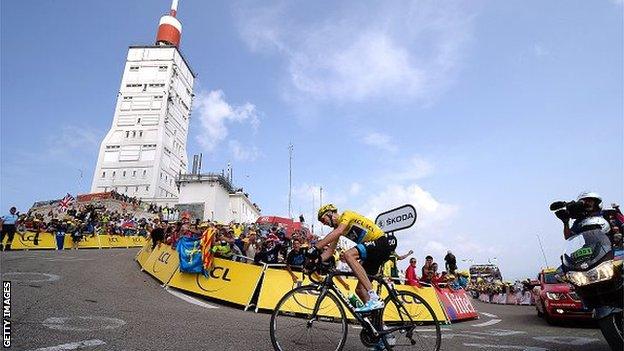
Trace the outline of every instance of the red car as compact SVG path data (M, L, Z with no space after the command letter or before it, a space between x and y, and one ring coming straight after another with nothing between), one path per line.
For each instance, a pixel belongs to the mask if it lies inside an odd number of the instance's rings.
M539 285L534 288L535 306L539 317L544 317L549 324L562 320L592 320L592 310L585 308L579 297L574 291L574 287L567 283L558 281L555 276L555 269L544 269L538 275Z

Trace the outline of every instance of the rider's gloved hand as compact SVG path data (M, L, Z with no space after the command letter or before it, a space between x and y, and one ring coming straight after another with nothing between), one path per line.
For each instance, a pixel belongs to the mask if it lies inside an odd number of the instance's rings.
M568 210L566 209L561 209L557 211L556 210L555 214L562 222L567 223L570 219L570 214Z

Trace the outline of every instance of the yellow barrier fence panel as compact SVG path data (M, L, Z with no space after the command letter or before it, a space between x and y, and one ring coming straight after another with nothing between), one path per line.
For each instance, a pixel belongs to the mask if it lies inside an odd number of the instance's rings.
M128 246L127 244L127 240L125 236L113 235L100 235L100 243L102 248L127 248Z
M151 242L147 242L142 248L137 255L135 259L144 270L146 267L146 262L152 253Z
M14 250L25 250L48 249L56 249L56 240L54 234L46 232L42 232L39 234L38 241L37 245L35 245L35 240L36 233L32 232L16 232L13 240L11 248ZM6 234L3 243L5 245L8 241L8 237Z
M177 252L168 245L160 245L154 249L145 262L143 267L145 271L166 285L171 279L174 274L178 269L179 265L179 257Z
M147 241L148 241L145 237L141 236L129 236L127 237L126 238L128 247L140 247L144 246Z
M423 298L432 308L439 322L448 323L448 319L442 307L435 290L433 287L422 287L418 288L410 285L395 285L396 290L401 291L411 291ZM420 321L432 321L431 315L428 310L426 310L424 306L413 299L408 297L409 298L403 298L403 302L410 316L414 319ZM398 312L394 306L391 308L387 308L384 314L384 320L394 320L399 321L400 317ZM385 295L382 291L383 298L388 295L386 291Z
M78 248L82 249L85 248L89 248L100 249L100 240L99 235L91 236L86 234L78 244ZM64 249L69 250L67 249L72 249L72 245L73 243L71 235L66 235L64 239Z
M202 274L192 273L183 273L178 270L174 275L169 283L169 286L213 298L245 306L248 306L262 275L263 267L255 265L227 260L216 258L210 271L207 277Z

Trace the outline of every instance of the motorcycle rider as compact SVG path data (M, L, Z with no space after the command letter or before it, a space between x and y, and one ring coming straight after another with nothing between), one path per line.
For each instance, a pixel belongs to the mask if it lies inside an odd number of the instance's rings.
M563 233L566 240L570 237L580 232L584 226L591 225L609 226L609 224L602 216L602 199L600 195L594 192L582 192L577 198L577 203L582 206L583 214L577 217L570 228L569 223L570 217L570 209L560 210L556 212L557 217L563 222Z

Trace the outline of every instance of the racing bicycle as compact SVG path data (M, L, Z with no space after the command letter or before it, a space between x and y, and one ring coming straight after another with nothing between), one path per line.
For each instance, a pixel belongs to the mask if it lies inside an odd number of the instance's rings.
M281 298L273 311L270 322L270 335L273 348L278 351L303 350L342 350L347 339L348 329L348 319L345 309L350 313L350 317L361 326L360 339L366 347L374 347L379 350L424 350L439 351L441 343L440 323L431 306L420 296L412 291L397 289L391 281L379 275L368 276L376 287L380 297L383 287L388 296L384 299L384 308L366 313L357 313L349 300L334 283L334 278L342 276L353 276L353 273L341 272L330 268L323 272L318 268L306 271L312 284L294 288ZM325 273L324 277L318 273Z

